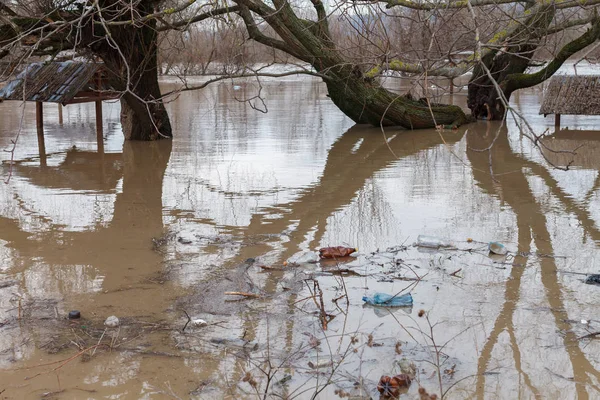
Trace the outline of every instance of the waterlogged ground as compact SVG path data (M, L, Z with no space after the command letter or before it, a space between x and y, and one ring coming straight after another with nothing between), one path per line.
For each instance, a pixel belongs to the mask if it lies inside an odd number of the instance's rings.
M259 113L241 101L257 94L255 83L222 83L198 92L185 93L168 105L176 139L157 143L122 143L118 104L104 104L105 154L97 154L92 105L67 106L62 127L51 104L46 109L46 164L39 163L32 105L27 106L11 171L10 153L2 152L2 177L11 181L0 188L0 397L12 399L157 398L380 398L376 387L381 375L408 373L415 378L401 398L418 398L418 387L450 399L599 398L600 347L593 333L599 331L600 287L584 284L587 273L600 273L597 247L600 240L600 133L568 131L552 135L546 146L563 151L578 148L577 154L545 152L547 161L511 120L506 124L479 122L454 131L403 131L356 126L329 102L324 86L310 78L262 82L268 114ZM318 264L283 265L293 254L330 245L346 245L359 248L356 258ZM513 104L540 134L554 122L537 115L542 93L537 89L516 94ZM19 103L0 103L0 148L9 149L23 119ZM391 309L363 306L363 295L412 292L414 307ZM432 250L413 246L420 234L450 239L455 248ZM598 118L562 117L565 127L593 129L600 124ZM507 257L488 255L487 242L500 240L509 250ZM102 323L110 314L120 317L121 327L107 330ZM81 310L82 320L68 321L65 316L72 309ZM561 166L571 163L571 171L553 169L548 162ZM188 321L188 317L206 320L205 327ZM464 103L464 94L458 92L452 101ZM224 294L233 291L254 295L243 297Z

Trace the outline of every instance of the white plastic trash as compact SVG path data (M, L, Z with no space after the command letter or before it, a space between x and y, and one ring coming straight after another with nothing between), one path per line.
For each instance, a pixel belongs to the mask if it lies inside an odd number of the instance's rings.
M205 320L201 319L193 319L191 322L193 326L198 327L200 327L208 325L208 324Z
M507 248L502 244L498 242L490 242L489 245L489 251L495 254L500 255L506 255L508 252Z
M120 322L117 316L112 315L114 316L110 316L105 320L104 325L109 328L115 328L119 326Z
M315 263L319 262L320 258L318 253L313 251L303 251L295 254L287 260L288 264L300 264Z
M444 239L432 236L423 235L419 235L417 239L417 246L421 247L432 248L447 248L454 247L454 245L451 241Z

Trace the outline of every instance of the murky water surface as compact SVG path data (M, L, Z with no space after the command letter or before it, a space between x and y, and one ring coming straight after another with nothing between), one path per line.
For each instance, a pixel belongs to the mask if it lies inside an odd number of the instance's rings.
M53 104L46 107L46 163L40 163L35 130L35 108L11 102L0 103L0 147L7 150L20 130L11 171L8 152L1 153L3 183L0 192L0 392L3 398L259 398L266 393L274 398L378 398L377 384L381 376L407 372L417 375L402 397L415 398L419 387L449 398L599 398L600 382L597 309L600 304L600 287L585 284L586 274L600 272L597 248L600 238L600 132L567 131L555 134L544 143L561 153L537 150L511 120L506 124L479 122L454 131L404 131L356 126L329 102L323 85L309 78L262 82L268 114L259 113L240 100L253 98L257 85L223 83L199 92L185 93L168 105L176 140L156 143L122 143L118 104L104 104L105 153L96 152L93 105L67 106L61 127ZM283 264L296 253L331 245L357 246L359 257L317 264ZM542 92L538 89L516 94L514 105L540 134L554 123L537 115ZM393 309L363 306L362 296L412 292L414 307ZM420 234L451 240L456 248L434 250L413 246ZM563 126L592 129L599 123L597 118L563 117ZM509 251L507 256L489 256L487 242L501 241ZM103 322L110 314L120 317L121 328L105 329ZM81 320L66 320L68 311L81 310ZM188 317L205 319L206 327L188 323ZM257 298L224 294L233 291L254 294ZM453 102L464 103L464 93L457 93ZM549 165L571 166L567 172Z

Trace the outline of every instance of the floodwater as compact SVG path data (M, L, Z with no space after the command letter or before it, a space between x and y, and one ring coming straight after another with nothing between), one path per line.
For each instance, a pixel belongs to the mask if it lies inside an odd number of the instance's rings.
M92 104L65 107L62 127L52 104L46 107L46 162L38 157L34 107L11 102L0 103L0 147L7 150L20 130L11 170L9 152L1 153L3 182L0 192L0 393L3 398L124 398L380 398L376 387L381 376L410 372L415 378L401 398L415 398L419 387L450 399L600 398L600 348L594 333L600 331L600 287L585 284L586 273L600 273L600 206L600 132L576 132L599 125L598 118L563 117L563 124L572 129L548 136L543 152L521 133L512 117L506 124L480 122L452 131L405 131L356 126L328 100L324 86L314 79L291 79L261 82L265 105L255 98L257 84L250 82L217 84L200 91L183 93L168 105L176 139L154 143L124 143L120 130L118 104L104 104L105 153L97 153ZM330 245L358 247L358 257L315 264L283 264L293 254ZM553 129L553 119L536 115L542 95L540 88L515 94L513 104L539 134ZM412 292L414 307L393 309L363 306L362 296ZM452 240L454 249L429 249L413 246L420 234ZM489 255L487 245L491 240L503 243L510 252L505 256ZM120 318L120 328L105 329L103 322L110 314ZM66 320L69 310L80 310L81 320ZM206 320L206 327L188 323L188 316ZM251 293L258 297L227 296L227 291ZM464 92L458 92L452 101L464 103ZM165 89L175 87L175 81L166 80ZM249 107L269 108L266 114ZM571 167L563 172L551 165Z

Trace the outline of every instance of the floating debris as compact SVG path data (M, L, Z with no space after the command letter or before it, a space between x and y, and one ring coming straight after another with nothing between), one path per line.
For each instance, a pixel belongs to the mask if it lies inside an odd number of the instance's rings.
M442 248L448 248L455 247L451 241L444 239L432 236L422 235L418 235L416 246L420 247L431 248L435 249Z
M506 255L508 252L507 248L501 243L497 242L490 242L488 246L490 252L499 255Z
M410 293L402 295L391 295L383 293L376 293L372 296L364 296L362 300L368 304L376 306L393 307L401 307L412 306L413 302L412 296Z
M333 366L334 362L332 359L328 359L330 360L324 359L326 360L322 360L312 363L314 362L310 361L308 362L308 366L313 369L325 368Z
M600 285L600 275L598 274L592 274L587 277L585 281L586 284L596 285Z
M119 326L120 324L118 317L114 316L110 316L105 320L104 325L109 328L115 328Z
M319 262L319 256L316 252L310 251L303 251L298 253L297 253L290 257L284 265L292 264L292 265L296 264L300 264L315 263Z
M321 258L329 259L342 258L350 256L353 253L357 251L357 249L348 247L340 246L334 247L327 247L319 249L319 254Z
M76 310L71 310L68 315L68 319L79 319L81 316L80 311Z
M400 374L392 377L388 376L382 376L377 386L378 391L380 392L382 396L389 397L398 398L400 394L401 389L410 387L411 379L407 374Z

